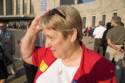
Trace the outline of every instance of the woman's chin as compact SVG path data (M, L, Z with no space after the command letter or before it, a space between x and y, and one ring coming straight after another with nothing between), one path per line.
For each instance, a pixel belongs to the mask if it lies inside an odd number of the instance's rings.
M61 59L62 57L62 55L61 54L56 52L57 51L52 51L55 58L57 58Z
M58 59L62 58L58 55L60 54L54 53L53 53L55 58L60 58Z

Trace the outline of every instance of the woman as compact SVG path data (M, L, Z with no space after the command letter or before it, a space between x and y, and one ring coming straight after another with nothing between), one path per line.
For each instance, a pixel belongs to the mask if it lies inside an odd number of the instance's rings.
M84 83L115 83L115 79L114 68L112 64L101 56L100 56L94 52L86 48L82 42L82 20L78 11L74 8L70 6L62 6L55 9L53 9L47 12L42 16L36 17L33 21L30 27L25 35L22 40L21 49L22 56L25 62L32 64L39 67L38 71L34 80L34 83ZM38 34L41 30L44 34L46 39L45 46L40 48L35 49L34 43L36 39Z
M106 25L106 29L104 33L102 38L101 45L103 48L103 55L104 57L106 52L107 46L107 41L106 36L108 31L112 28L111 23L112 22L108 22Z

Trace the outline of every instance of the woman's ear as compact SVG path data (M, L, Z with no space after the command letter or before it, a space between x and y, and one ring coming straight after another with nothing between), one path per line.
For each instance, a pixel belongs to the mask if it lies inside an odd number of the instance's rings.
M73 28L73 31L71 37L71 42L75 42L77 38L77 29L75 28Z

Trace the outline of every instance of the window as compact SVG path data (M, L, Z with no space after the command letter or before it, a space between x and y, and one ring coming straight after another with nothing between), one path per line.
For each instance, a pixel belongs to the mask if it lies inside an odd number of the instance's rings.
M105 24L106 19L106 15L102 15L102 20L104 23Z
M20 7L19 0L16 0L16 14L19 15L20 13Z
M17 9L16 7L16 14L19 15L24 13L24 0L17 0L16 5Z
M34 9L33 5L32 0L30 0L30 14L33 15L34 15Z
M3 0L1 0L0 3L0 15L3 15Z
M95 0L78 0L78 3L86 3L94 1Z
M83 28L87 27L86 26L86 17L83 17Z
M47 1L45 0L41 0L40 3L40 11L42 12L47 10ZM54 1L54 3L55 3L55 2Z
M24 6L23 11L24 9L24 15L27 14L27 7L28 5L26 1L24 1Z
M86 3L91 2L96 0L60 0L60 4L62 5L66 5L75 4L76 2L79 3Z
M83 0L78 0L78 3L83 3L85 1Z
M117 15L116 11L114 14L113 12L113 16L117 16Z
M95 27L96 20L96 16L92 16L92 27Z
M13 13L13 2L12 1L14 0L6 0L6 14L8 15L12 15Z
M60 4L63 5L67 5L74 4L74 0L60 0Z

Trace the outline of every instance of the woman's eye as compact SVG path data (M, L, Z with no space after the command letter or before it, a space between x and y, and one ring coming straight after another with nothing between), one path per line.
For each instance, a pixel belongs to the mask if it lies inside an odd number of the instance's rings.
M46 37L49 41L53 41L55 38L56 37L50 36L46 36Z
M50 38L51 41L53 41L53 38Z
M53 37L49 37L49 38L52 42L54 39Z

